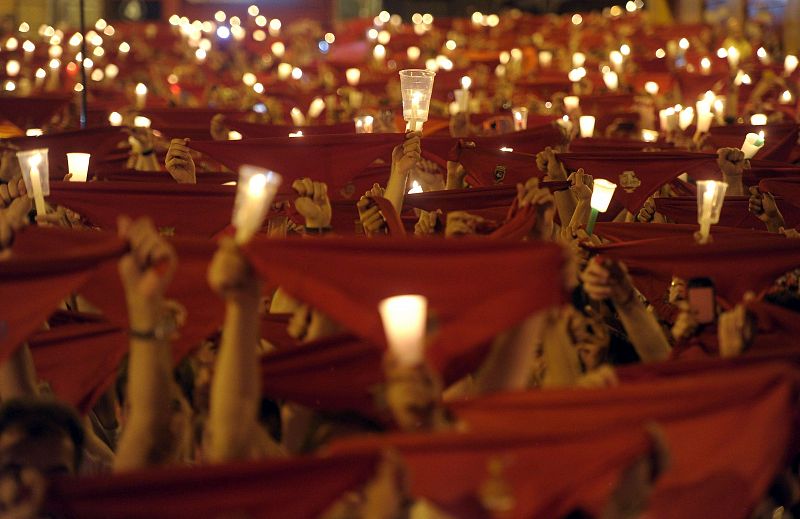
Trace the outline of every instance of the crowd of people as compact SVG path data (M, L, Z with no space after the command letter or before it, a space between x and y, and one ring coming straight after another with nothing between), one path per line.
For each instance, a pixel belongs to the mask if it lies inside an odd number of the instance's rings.
M0 120L0 424L0 518L247 517L314 518L800 518L798 419L800 415L800 161L797 58L779 44L780 22L763 13L753 19L719 18L691 25L662 20L634 1L599 12L534 16L515 10L444 20L416 13L411 21L389 13L328 25L306 20L283 23L252 5L242 17L219 11L212 20L190 20L176 14L163 23L97 23L87 32L17 21L0 35ZM436 71L427 111L404 117L400 69ZM393 331L385 300L402 295L423 296L422 335L407 345L412 323ZM281 179L273 198L252 200L252 169ZM66 159L73 152L91 153L87 174ZM21 159L21 152L43 149L43 163Z

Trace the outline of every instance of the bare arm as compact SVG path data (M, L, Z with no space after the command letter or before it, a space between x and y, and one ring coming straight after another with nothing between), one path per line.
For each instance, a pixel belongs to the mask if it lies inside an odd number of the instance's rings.
M409 171L415 167L420 157L420 139L421 135L418 131L411 133L407 133L403 144L395 148L392 155L392 164L390 176L384 195L392 204L399 215L401 213Z
M209 269L209 284L226 300L226 312L222 335L211 392L209 421L210 441L208 456L213 463L248 458L254 449L258 430L258 411L261 398L258 356L257 350L259 342L259 313L260 285L251 267L230 238L222 241Z
M122 217L119 227L120 236L130 241L131 252L120 260L119 269L126 293L131 331L127 400L129 404L129 417L121 436L114 466L115 471L132 470L163 463L168 460L171 447L169 424L171 416L169 389L172 385L171 354L168 340L158 330L164 315L163 295L176 266L177 260L173 248L158 235L152 223L147 218L133 222Z

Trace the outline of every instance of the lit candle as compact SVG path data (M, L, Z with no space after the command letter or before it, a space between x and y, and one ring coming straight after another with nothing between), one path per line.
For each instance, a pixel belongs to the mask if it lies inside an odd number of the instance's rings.
M599 213L606 213L616 188L616 184L604 179L598 178L593 181L591 202L590 200L591 210L590 218L587 227L587 233L591 236Z
M780 98L780 102L783 104L788 104L792 103L793 99L793 97L790 91L786 90L781 94Z
M659 84L653 81L649 81L645 83L644 87L646 92L652 96L656 96L660 90Z
M293 138L299 138L304 136L304 135L301 129L296 132L292 132L288 134L288 137Z
M521 131L527 129L528 112L528 108L524 107L515 107L511 109L514 121L515 131Z
M585 54L580 52L575 52L572 56L572 62L573 68L579 68L583 66L585 64L586 58Z
M750 159L754 157L759 150L763 147L765 143L763 129L759 134L753 133L748 133L740 150L744 153L745 159Z
M711 70L711 62L709 58L707 57L703 57L700 62L701 70L702 74L705 75L709 75Z
M424 353L427 313L427 299L420 295L399 295L382 300L379 305L379 310L382 320L389 350L402 367L412 367L424 362Z
M470 95L469 94L469 89L472 83L471 77L467 76L463 76L460 81L462 88L454 92L454 93L459 110L462 114L468 112Z
M374 119L370 114L365 116L359 116L354 119L355 123L356 132L357 134L364 133L373 133L373 127Z
M29 198L33 198L37 215L46 215L46 206L44 200L44 196L49 194L49 175L47 159L48 148L39 149L17 152L17 156L22 172Z
M412 186L407 193L408 194L415 194L424 192L423 188L422 187L417 180L413 180Z
M768 121L767 115L762 113L756 113L758 114L753 114L750 119L751 126L752 125L766 125Z
M686 130L692 123L694 119L694 109L691 107L687 107L680 111L679 116L679 126L681 130Z
M610 51L609 58L612 64L613 69L618 73L621 73L624 59L624 57L622 53L618 51Z
M797 56L789 54L785 57L784 64L784 72L787 77L793 74L793 73L797 68L800 61Z
M544 50L539 52L538 56L539 60L539 65L544 68L548 68L552 65L553 53L550 51Z
M281 176L274 172L253 166L245 165L240 168L232 222L236 230L235 237L236 242L241 245L249 241L261 226L281 182Z
M38 128L32 128L26 130L26 136L33 137L37 137L43 135L43 130Z
M401 86L401 90L403 102L403 115L408 124L409 131L420 131L422 125L428 118L428 114L435 73L429 70L412 69L400 71Z
M725 194L728 184L724 182L709 180L697 182L698 212L698 223L700 223L700 243L706 243L710 233L710 225L718 223Z
M347 82L350 86L354 87L358 85L360 80L361 73L360 69L356 68L348 68L345 73Z
M386 55L386 49L383 44L379 44L374 47L373 51L373 55L376 61L382 62L385 59Z
M713 119L712 107L711 102L705 99L696 102L697 124L697 135L709 132L711 123Z
M581 137L585 138L589 138L593 136L595 127L595 116L585 115L579 118L579 124Z
M757 55L760 61L763 65L769 65L771 61L769 56L765 48L761 47L757 50Z
M407 49L407 56L409 60L409 61L413 62L417 61L420 57L421 56L421 52L420 48L415 46L412 46Z
M659 132L654 130L642 129L641 132L642 140L645 142L656 142L659 136Z
M738 67L740 60L741 55L739 51L736 47L732 46L727 49L727 57L730 67L734 68Z
M117 112L111 112L108 117L109 123L113 126L119 126L123 123L123 118L121 114Z
M309 107L308 114L309 118L316 119L322 112L325 108L325 103L323 99L319 97L315 97L312 101Z
M150 128L151 126L151 121L149 118L142 116L136 116L134 119L134 126L140 128Z
M277 68L278 77L280 80L284 80L288 79L291 75L294 67L290 64L285 62L279 64Z
M603 79L606 86L609 90L614 91L618 89L619 83L619 77L617 73L613 71L609 71L603 74Z
M88 174L88 169L91 155L88 153L67 153L68 167L69 172L71 175L70 181L75 182L86 182Z
M243 136L240 132L232 130L228 132L228 140L243 140Z
M566 96L563 100L565 108L567 112L573 112L578 110L580 102L579 96Z
M147 86L142 83L138 83L135 88L136 100L136 108L140 110L145 108L148 90Z

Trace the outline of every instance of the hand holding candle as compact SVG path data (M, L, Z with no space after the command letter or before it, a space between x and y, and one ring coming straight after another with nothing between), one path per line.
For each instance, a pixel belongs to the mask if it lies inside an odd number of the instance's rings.
M17 156L23 176L24 183L29 197L34 199L36 211L37 215L46 215L46 206L43 197L49 195L49 179L48 148L37 149L17 152Z
M699 234L699 239L700 243L707 243L710 232L710 226L719 222L720 216L725 194L728 184L720 181L707 180L707 181L697 181L698 222L701 227Z
M240 245L248 242L261 226L282 180L280 175L271 171L253 166L246 165L240 168L238 185L232 221L233 225L236 229L235 240Z
M753 158L759 150L763 147L765 143L763 129L759 134L753 133L748 133L740 150L744 153L744 158L748 160Z
M605 179L595 179L593 183L591 203L591 213L587 228L587 233L591 236L599 213L603 213L607 211L617 185Z
M420 295L399 295L382 300L379 305L379 309L388 343L389 350L402 367L411 367L421 364L424 360L424 353L427 313L427 299Z
M408 123L408 131L421 131L423 122L427 121L435 73L428 70L414 69L400 71L401 90L403 106L403 117Z
M524 107L515 107L511 109L514 121L515 131L521 131L527 129L528 112L528 108Z

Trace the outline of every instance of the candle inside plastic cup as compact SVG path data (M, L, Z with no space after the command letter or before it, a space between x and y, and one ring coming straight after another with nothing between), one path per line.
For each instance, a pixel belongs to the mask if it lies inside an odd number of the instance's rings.
M402 366L409 367L422 363L424 359L424 349L427 313L427 299L420 295L399 295L382 300L378 305L390 351Z
M428 70L418 69L410 69L400 71L400 78L404 120L408 122L410 131L417 131L421 129L421 126L428 118L431 97L434 80L436 73Z
M88 153L67 153L68 167L69 173L72 175L69 181L76 182L86 182L88 174L88 169L91 155Z

